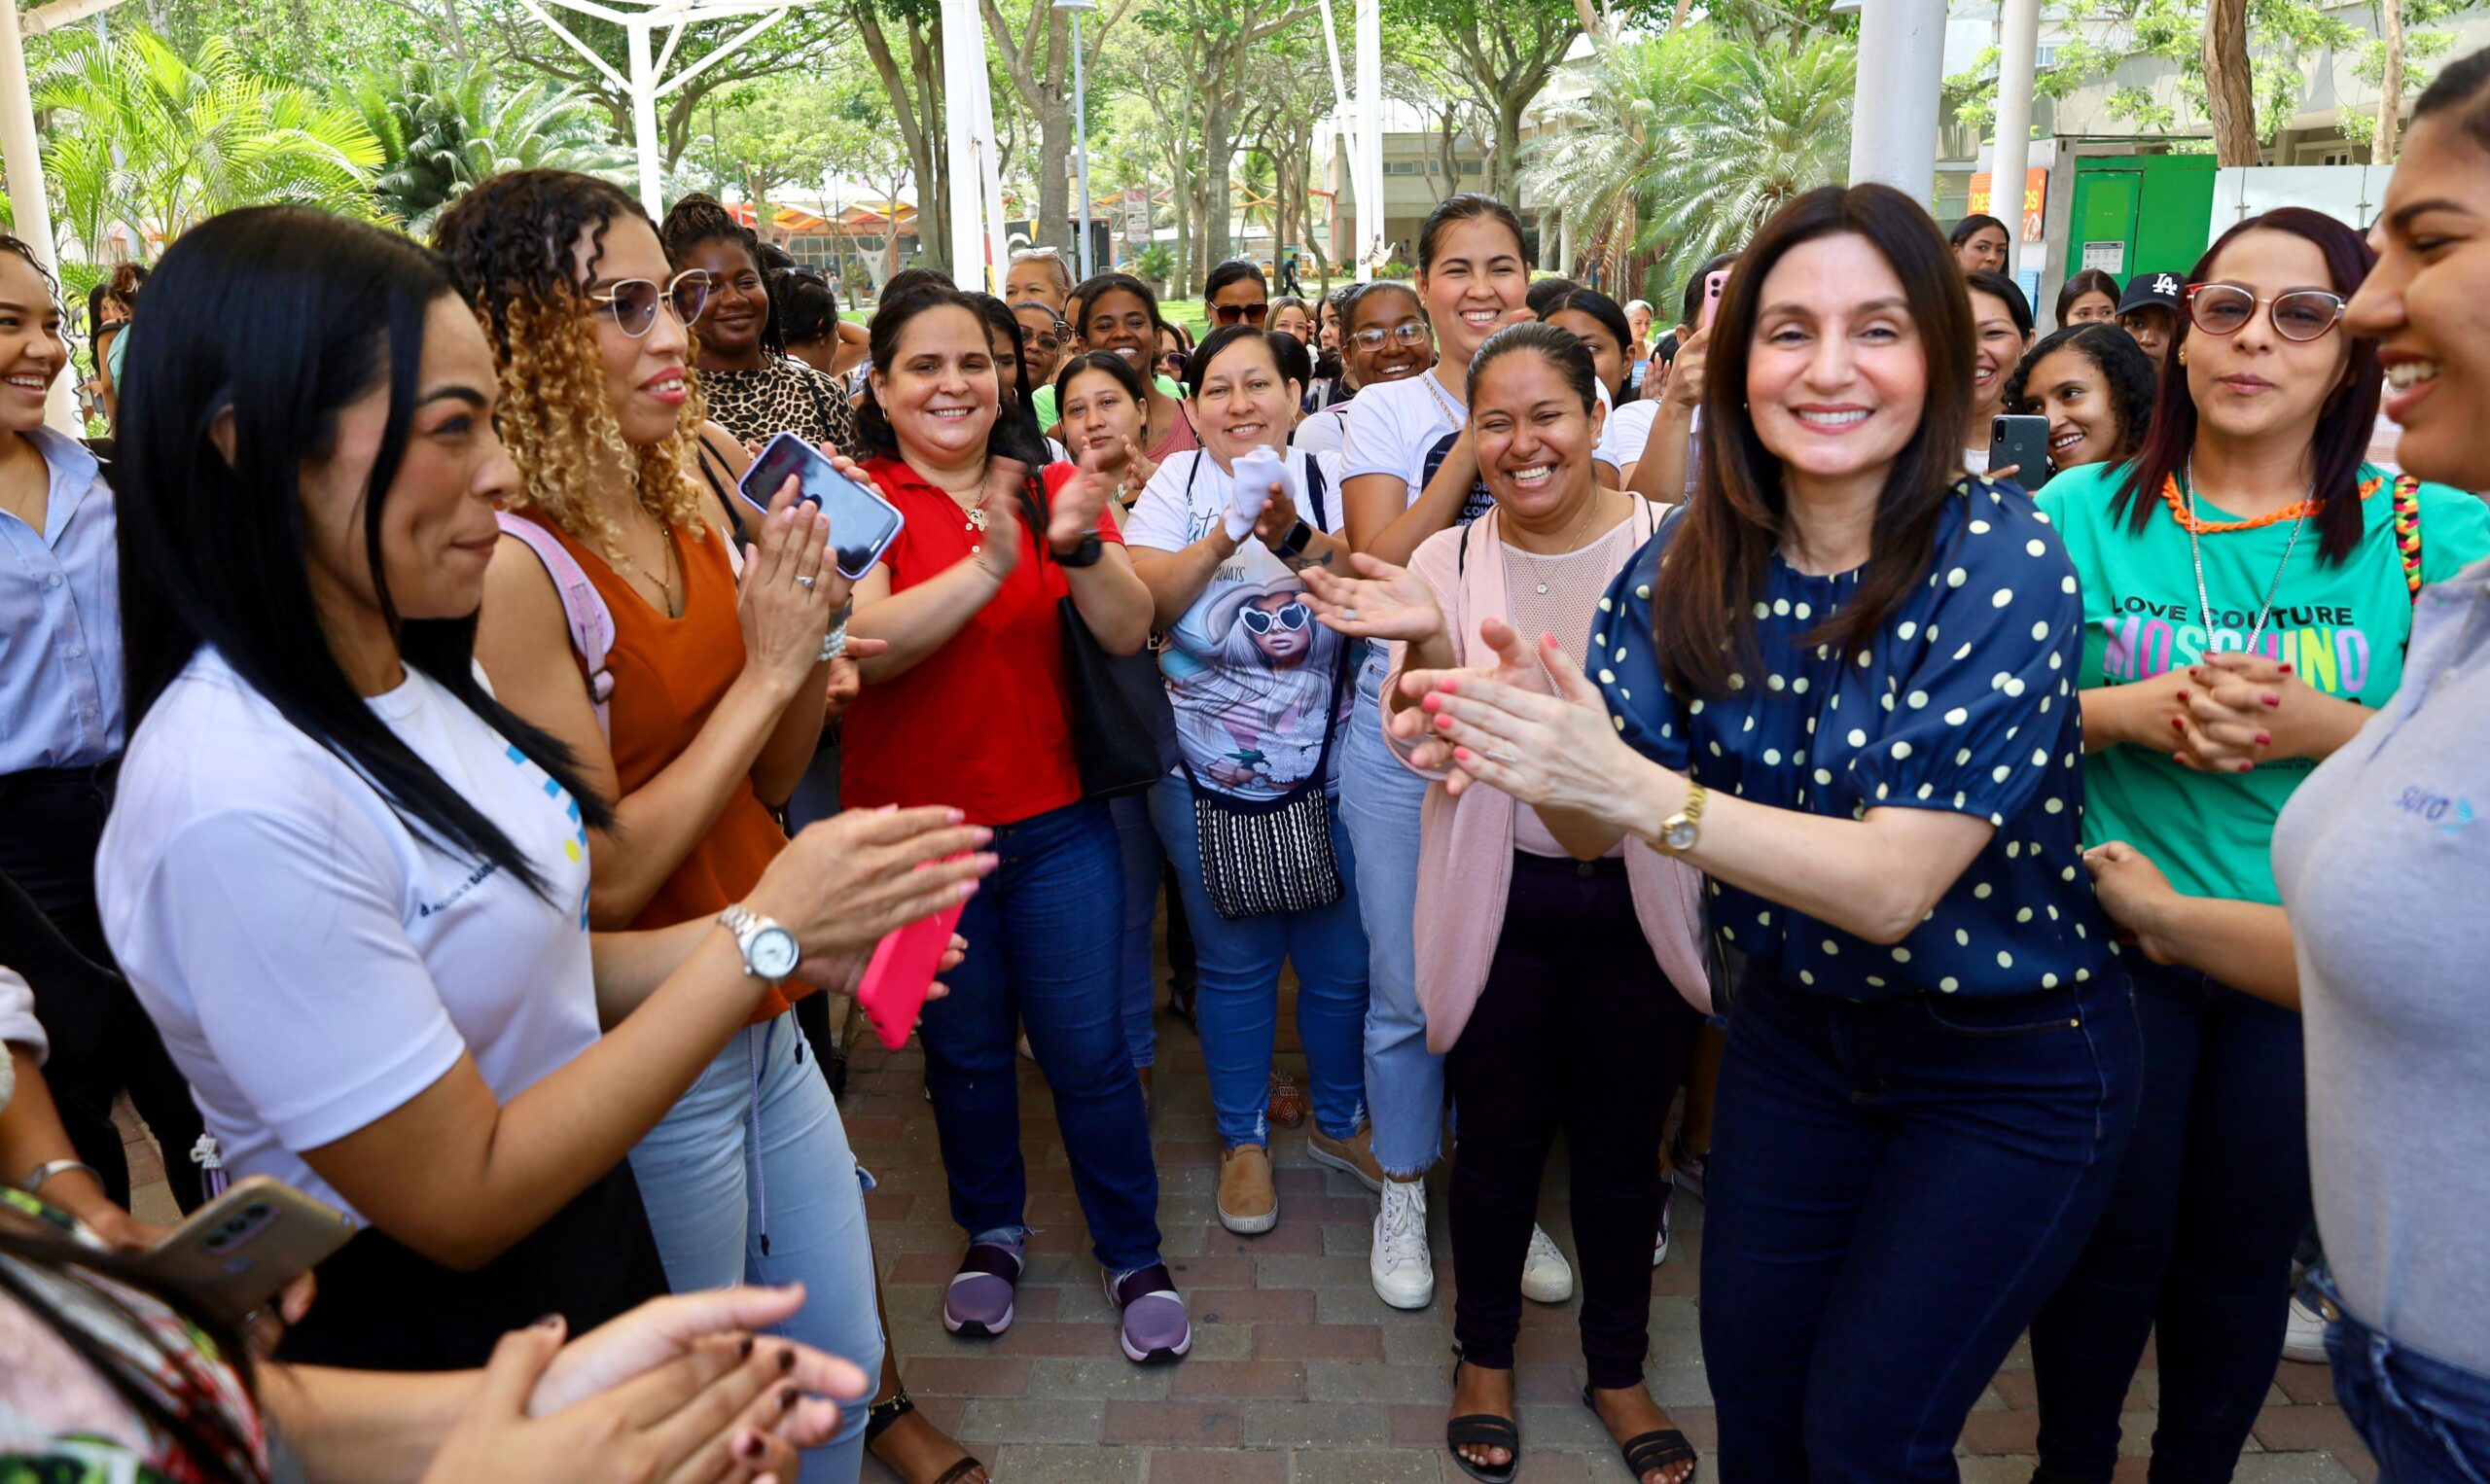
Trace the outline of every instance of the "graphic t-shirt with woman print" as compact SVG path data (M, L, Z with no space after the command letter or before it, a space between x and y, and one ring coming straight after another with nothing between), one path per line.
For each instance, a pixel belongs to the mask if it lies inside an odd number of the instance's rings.
M1201 783L1242 798L1266 799L1284 795L1312 776L1322 755L1328 716L1345 717L1352 693L1336 684L1343 638L1314 620L1301 579L1260 540L1250 535L1165 636L1158 653L1187 763ZM1201 540L1228 510L1234 479L1205 453L1185 451L1163 462L1134 506L1125 535L1129 547L1174 552ZM1291 449L1285 457L1302 519L1328 531L1338 523L1337 461Z

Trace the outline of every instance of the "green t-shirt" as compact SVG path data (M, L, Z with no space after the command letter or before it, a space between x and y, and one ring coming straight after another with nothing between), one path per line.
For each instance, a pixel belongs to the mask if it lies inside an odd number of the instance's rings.
M2155 495L2145 530L2137 533L2112 507L2126 467L2099 463L2058 475L2038 496L2040 507L2057 528L2081 582L2086 636L2079 686L2083 689L2144 681L2196 663L2207 650L2243 649L2290 540L2290 522L2202 537L2203 576L2216 632L2208 645L2188 532ZM2273 760L2243 775L2217 776L2188 771L2160 751L2121 745L2090 755L2085 769L2084 843L2125 840L2154 860L2183 895L2278 903L2269 852L2275 818L2315 763L2305 759ZM2318 531L2304 528L2281 579L2259 650L2293 664L2298 677L2328 694L2381 708L2400 684L2413 609L2392 529L2390 476L2365 464L2360 478L2381 484L2364 503L2365 531L2358 547L2342 564L2321 561ZM2490 553L2490 507L2472 495L2427 482L2417 487L2424 582L2435 582ZM2237 518L2200 502L2204 520Z
M1055 388L1050 382L1040 386L1032 394L1032 404L1041 430L1050 434L1058 420ZM1181 385L1167 376L1159 375L1154 378L1157 390L1169 397L1182 401L1185 394Z

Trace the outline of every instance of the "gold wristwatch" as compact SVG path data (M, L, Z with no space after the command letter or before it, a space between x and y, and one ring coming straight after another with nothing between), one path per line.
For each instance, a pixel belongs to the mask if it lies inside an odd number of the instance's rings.
M1659 832L1658 843L1660 850L1672 855L1681 855L1692 849L1699 842L1701 818L1707 801L1707 792L1700 784L1690 782L1689 793L1680 811L1663 820Z

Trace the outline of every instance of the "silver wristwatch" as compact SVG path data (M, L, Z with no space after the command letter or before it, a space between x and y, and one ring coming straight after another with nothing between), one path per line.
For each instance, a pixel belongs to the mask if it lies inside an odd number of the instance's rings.
M747 972L774 985L792 975L801 960L801 950L794 934L780 923L755 913L739 903L723 910L716 920L733 935Z

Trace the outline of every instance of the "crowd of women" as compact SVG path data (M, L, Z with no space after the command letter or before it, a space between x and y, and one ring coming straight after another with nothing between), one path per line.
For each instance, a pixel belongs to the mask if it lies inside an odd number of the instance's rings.
M1651 1285L1677 1190L1707 1202L1699 1310L1725 1478L1941 1481L1968 1410L2028 1331L2041 1416L2037 1482L2108 1481L2140 1356L2158 1345L2155 1479L2228 1479L2258 1419L2301 1284L2348 1412L2392 1480L2490 1475L2489 1013L2475 986L2483 665L2490 662L2489 364L2490 53L2450 65L2424 95L2373 232L2290 207L2238 223L2187 272L2070 278L2044 336L1988 217L1944 235L1912 199L1876 185L1811 191L1687 284L1677 322L1533 268L1511 209L1460 194L1427 219L1412 279L1276 301L1252 264L1214 268L1195 345L1138 278L1019 254L994 298L911 270L861 328L718 203L694 196L658 221L595 178L533 169L488 179L443 215L430 245L293 206L228 212L90 304L108 442L46 428L46 392L70 362L53 287L23 244L0 238L0 994L1 1330L0 1450L96 1478L131 1460L175 1478L856 1478L867 1447L910 1484L987 1477L907 1399L864 1217L873 1148L850 1145L834 1097L838 995L894 929L958 913L917 1033L961 1255L940 1317L964 1346L1010 1329L1030 1251L1018 1061L1045 1080L1120 1352L1144 1365L1184 1358L1193 1329L1163 1252L1152 1121L1157 921L1207 1067L1221 1223L1251 1236L1282 1219L1270 1149L1281 1129L1377 1194L1369 1267L1381 1303L1433 1302L1427 1177L1441 1163L1456 1292L1445 1444L1471 1478L1513 1478L1523 1301L1579 1302L1583 1396L1641 1484L1684 1484L1700 1461L1644 1383ZM162 1146L186 1210L240 1176L269 1176L347 1215L355 1235L247 1333L148 1266L111 1106L126 1090ZM899 533L858 573L794 481L744 496L757 447L792 431L898 510ZM1997 415L2045 418L2046 468L1988 468ZM1533 1219L1558 1134L1569 1163L1572 1260ZM1273 1065L1288 973L1308 1085ZM2366 461L2383 395L2401 469Z

